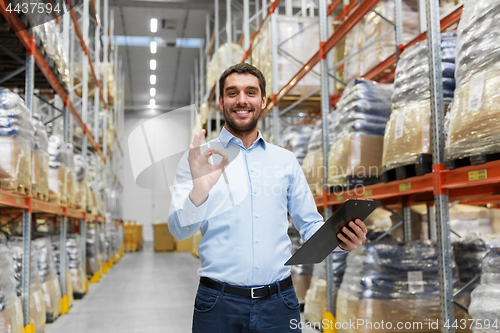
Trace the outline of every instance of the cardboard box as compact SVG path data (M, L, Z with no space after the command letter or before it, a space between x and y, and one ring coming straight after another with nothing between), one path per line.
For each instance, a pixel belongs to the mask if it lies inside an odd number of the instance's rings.
M175 239L171 234L168 227L168 223L159 223L154 225L154 251L173 251L175 248Z
M490 215L493 232L493 233L498 234L500 234L500 209L490 209L489 213Z
M192 238L188 238L188 239L181 241L179 241L175 240L175 250L178 252L190 252L192 248L192 242L193 242Z

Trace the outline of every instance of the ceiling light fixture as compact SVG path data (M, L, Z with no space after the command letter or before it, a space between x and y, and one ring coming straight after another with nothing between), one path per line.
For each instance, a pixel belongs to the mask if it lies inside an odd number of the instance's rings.
M150 75L150 84L155 85L156 83L156 75Z
M152 17L150 24L150 29L152 33L156 33L157 31L158 23L157 19L153 18Z
M152 54L155 54L157 51L157 43L156 41L152 41L150 44L150 50Z
M156 93L156 89L154 88L150 88L150 95L151 97L155 97Z
M157 67L156 60L152 59L151 61L150 59L150 69L152 70L156 70L156 65Z
M155 100L156 99L150 99L150 106L155 106L156 105Z

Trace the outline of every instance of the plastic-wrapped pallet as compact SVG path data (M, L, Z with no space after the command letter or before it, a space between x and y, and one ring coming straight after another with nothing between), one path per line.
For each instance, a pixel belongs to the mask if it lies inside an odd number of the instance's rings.
M81 237L77 234L73 233L68 235L66 246L66 250L68 254L69 258L69 267L70 271L73 290L73 294L80 299L86 292L86 275L83 269L82 263L81 246Z
M16 293L16 282L15 278L14 265L12 260L12 256L9 249L4 244L0 244L0 332L20 333L24 332L23 321L23 316L21 302Z
M314 128L310 139L308 145L307 153L303 161L302 165L302 169L304 173L310 188L313 195L319 195L322 193L323 185L323 162L322 139L322 122L318 121Z
M469 310L470 316L478 322L474 328L474 333L500 333L500 320L499 316L500 310L500 248L492 248L482 262L481 282L478 287L474 289L471 295L471 303Z
M42 42L46 55L49 66L56 68L63 84L68 88L70 84L70 79L68 65L68 59L65 51L61 33L59 30L59 25L52 19L43 24L38 25L33 28L36 35Z
M60 280L60 271L61 269L60 264L60 260L61 250L60 252L61 239L59 235L52 235L50 238L51 243L53 252L53 258L55 265L56 271ZM65 281L66 287L66 294L69 299L69 308L74 304L73 290L71 276L69 268L69 257L66 252L66 268L65 266L66 273L66 277Z
M47 236L43 238L39 238L33 241L37 254L39 272L45 305L46 313L46 322L49 323L53 322L62 313L60 312L61 306L61 289L53 260L52 247L50 240Z
M402 166L417 164L420 158L427 156L430 166L432 150L430 131L430 93L429 68L427 52L427 42L423 41L405 50L402 54L396 72L394 88L392 112L386 130L384 138L384 146L381 173L387 172ZM443 92L445 103L451 103L454 94L455 80L452 74L454 70L456 36L452 33L442 34L441 46L443 57Z
M393 26L377 14L379 13L393 22L394 18L394 0L383 0L373 9L378 13L372 12L366 15L362 21L355 26L346 36L345 49L345 58L352 57L345 62L344 71L344 77L346 82L352 82L352 80L366 73L391 55L395 53L395 40L394 33L389 31L393 30ZM419 34L418 17L418 2L414 0L406 0L402 1L403 37L402 43L406 44ZM453 8L455 4L453 0L440 0L440 11L442 15ZM374 43L356 55L355 52L372 43Z
M86 176L86 166L84 158L79 154L74 154L75 178L75 196L76 208L86 210L87 206L87 195L88 188Z
M32 192L36 198L44 199L48 200L49 196L49 164L48 141L47 133L44 125L41 121L40 115L34 115L32 120L34 128L34 138L35 144L32 156L33 160L32 175Z
M382 158L382 148L384 131L391 112L391 97L393 90L392 85L379 84L365 79L356 79L353 85L345 89L342 96L337 105L336 116L336 121L330 125L331 144L328 165L328 185L333 186L337 185L350 187L354 187L359 184L368 185L376 181L379 175L379 169Z
M51 135L49 138L49 179L50 201L52 201L67 204L67 177L68 159L67 148L61 135Z
M459 237L454 234L451 235L451 241L453 242L458 240L462 237L470 235L486 235L493 234L492 221L490 214L490 210L487 208L478 206L458 204L449 209L449 214L450 228L461 237Z
M30 286L29 291L30 295L29 306L29 314L30 318L29 322L35 324L35 333L42 333L45 331L46 315L45 303L41 284L41 280L38 269L38 265L37 252L35 247L32 243L31 247L30 270ZM18 296L21 296L22 291L22 287L21 283L22 279L23 245L22 237L9 237L7 244L11 251L11 253L14 263L15 278L17 282L17 287L16 287Z
M218 81L220 76L226 69L235 64L240 63L244 56L244 51L241 46L235 43L231 44L231 59L229 59L229 46L227 43L220 46L215 52L211 59L207 69L206 84L207 90L210 91L215 85L218 90Z
M306 293L305 300L304 313L304 317L307 322L313 323L320 323L322 319L322 315L326 308L327 281L326 280L326 261L314 265L313 272L309 288Z
M92 227L87 230L86 241L86 272L88 276L93 276L97 272L101 271L103 265L101 255L96 249L98 249L98 244L96 247L96 242L98 242L95 231L93 227Z
M67 203L68 207L72 208L76 208L75 190L76 184L75 164L74 161L73 145L68 143L66 151L67 155L67 166L66 170L67 176L66 174L67 182Z
M283 147L293 152L295 155L300 165L301 165L307 153L307 149L310 138L312 134L313 128L312 126L289 126L284 130L282 134L283 140Z
M488 251L496 247L500 247L500 235L483 235L479 236L468 236L461 239L454 243L453 244L453 249L456 261L459 269L460 279L463 284L470 282L473 278L481 273L481 264Z
M456 97L452 107L445 151L445 157L447 161L452 160L468 159L476 155L484 155L500 153L500 131L497 125L500 118L500 47L497 41L500 36L500 27L498 23L500 16L500 0L470 0L465 2L463 15L458 28L457 55L457 67L456 74L457 84Z
M383 320L387 328L390 322L394 330L399 322L437 322L440 317L440 304L438 274L438 251L436 243L416 241L407 243L385 242L368 243L349 253L344 277L350 277L342 281L337 300L337 322L340 324L364 320L364 322L379 323ZM372 326L361 325L356 330L349 325L345 326L337 332L381 332ZM439 332L439 324L435 327L423 326L419 328L413 325L411 329L398 329L397 332ZM458 273L453 263L454 279L453 284L458 283ZM457 320L465 318L463 312L459 311L455 313ZM391 330L381 330L386 333Z
M0 174L0 187L3 189L24 193L31 191L32 184L31 181L31 155L34 145L34 129L31 120L30 112L20 97L16 94L7 89L0 87Z

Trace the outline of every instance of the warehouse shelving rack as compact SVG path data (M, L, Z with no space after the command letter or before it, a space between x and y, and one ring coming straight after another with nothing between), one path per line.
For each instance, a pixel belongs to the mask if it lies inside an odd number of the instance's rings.
M396 66L399 55L406 48L426 40L428 44L431 90L431 107L433 154L433 172L425 175L368 186L358 189L330 193L325 185L322 195L315 197L318 208L323 209L325 216L329 216L331 209L338 208L346 199L378 199L388 208L403 208L403 221L396 226L404 225L405 240L411 240L410 217L410 205L421 203L427 204L430 218L431 239L436 240L438 248L441 313L441 332L455 332L453 327L455 299L466 289L471 287L474 283L469 284L456 294L453 294L451 264L452 260L450 238L449 215L449 203L483 204L500 201L500 161L496 161L449 170L444 169L444 111L442 97L442 89L440 43L440 33L448 29L460 21L464 5L457 5L452 11L439 18L439 0L419 0L421 34L405 45L401 43L402 23L401 0L395 0L395 26L396 50L392 55L367 72L362 77L384 83L394 80ZM323 138L324 170L327 170L328 152L328 122L327 115L341 96L342 91L333 92L333 79L329 73L334 69L343 65L343 61L329 67L334 62L326 58L331 55L331 51L364 16L373 10L380 0L319 0L320 44L316 53L296 74L289 83L280 89L274 82L273 87L273 97L264 112L263 118L272 111L275 142L279 142L279 126L280 104L295 85L319 63L321 67L321 85L317 91L321 91L321 111L323 123ZM271 29L276 31L276 11L281 1L262 1L262 9L256 8L256 15L249 21L249 0L243 0L243 42L245 56L242 62L247 61L255 37L266 22L271 19ZM212 47L218 48L218 6L219 0L215 0L214 30L210 39L210 21L207 17L206 47L203 53L200 50L200 65L202 56L206 57L207 69ZM196 85L199 89L193 84L193 102L212 101L217 95L217 88L210 92L203 92L203 84ZM331 289L333 278L331 264L327 266L328 289L327 307L330 312L334 307ZM201 64L193 80L204 83L204 73ZM250 23L262 15L262 21L250 36ZM272 45L272 63L276 64L278 51L276 41ZM312 94L295 101L292 105L297 105L316 93L315 90ZM273 66L273 78L277 76L277 67ZM336 18L332 22L331 17L335 12ZM443 327L446 322L450 323L450 327ZM323 183L327 184L325 171ZM226 11L229 21L231 13ZM210 131L210 117L207 126ZM260 1L256 0L254 4L258 5ZM328 31L332 25L334 31Z
M16 13L7 11L9 0L0 0L0 11L11 30L2 35L18 39L25 49L17 54L3 47L0 51L12 57L24 65L21 69L8 74L3 81L20 88L20 83L14 81L16 75L25 70L25 101L32 114L35 108L34 94L35 78L39 89L51 90L60 97L64 103L63 113L51 120L63 116L63 134L65 141L75 144L73 133L73 121L83 130L81 153L84 157L89 153L93 154L96 161L95 180L98 176L98 158L103 161L104 166L103 171L105 188L117 190L118 194L123 188L117 174L123 174L122 165L123 152L120 141L123 135L123 100L124 77L121 73L121 58L118 62L118 52L112 42L112 24L110 29L108 25L109 16L107 0L104 4L104 29L100 27L99 16L100 5L98 0L92 0L94 30L95 34L93 49L89 49L89 0L84 0L82 8L69 8L71 13L63 16L63 36L66 54L73 60L76 52L75 42L80 44L83 61L81 65L83 74L81 79L82 99L77 101L74 93L75 65L71 67L71 84L68 93L51 69L35 43L34 37L30 35ZM87 223L93 224L97 235L98 224L114 223L117 228L121 218L121 210L115 202L112 210L105 214L106 206L102 216L50 202L39 200L31 196L23 195L0 189L0 206L6 209L22 210L23 232L23 249L25 256L29 258L33 215L60 217L61 251L65 253L68 218L73 219L82 237L82 264L85 272L86 241L85 240ZM112 148L116 154L107 151L106 132L103 136L102 150L99 143L99 118L100 102L102 101L106 115L108 107L107 80L105 73L101 87L99 67L101 54L106 62L110 59L114 67L115 79L113 108L114 122L118 128L113 134L115 139ZM22 270L22 297L24 324L27 332L34 332L34 327L29 322L29 260L24 260ZM94 136L88 129L88 101L91 95L88 91L89 69L95 84L94 97ZM66 270L61 270L60 282L63 298L63 313L68 311L68 298L65 294ZM101 35L108 35L104 39L105 49L100 53ZM61 256L61 266L65 266L66 256ZM113 264L109 261L105 266L105 271ZM100 274L95 275L92 280L97 282ZM62 22L59 18L55 18L58 25ZM67 6L71 7L71 1L66 1ZM114 52L109 58L108 50ZM79 21L83 22L81 30ZM88 142L91 149L87 150ZM27 61L22 60L25 55ZM106 124L102 127L106 130Z

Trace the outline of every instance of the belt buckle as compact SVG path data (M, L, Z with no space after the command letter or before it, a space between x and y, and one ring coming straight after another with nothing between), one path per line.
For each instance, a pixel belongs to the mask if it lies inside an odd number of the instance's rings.
M256 288L251 288L251 298L253 299L257 299L265 297L267 295L261 296L255 296L254 291L260 289L265 289L265 287L254 287Z

